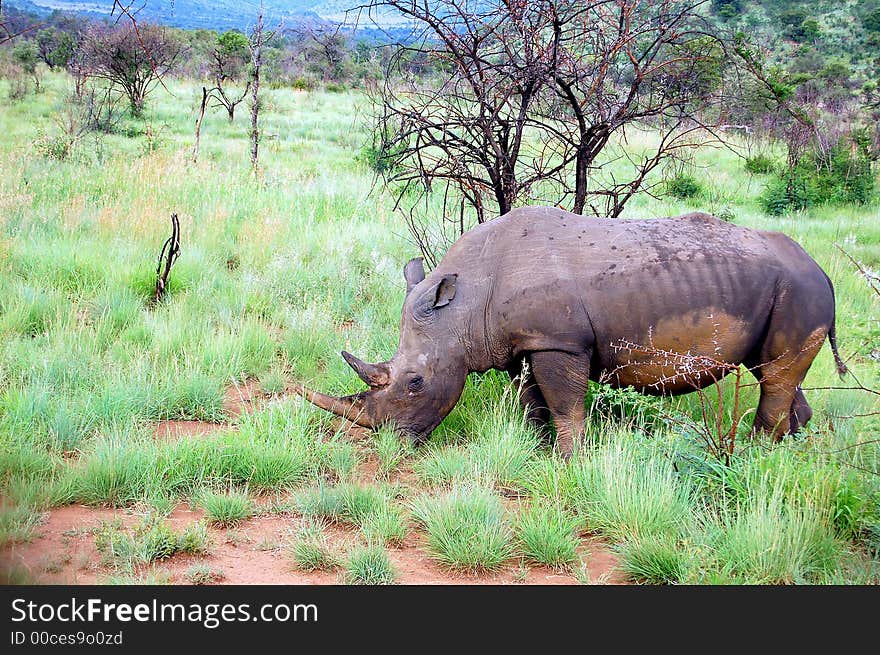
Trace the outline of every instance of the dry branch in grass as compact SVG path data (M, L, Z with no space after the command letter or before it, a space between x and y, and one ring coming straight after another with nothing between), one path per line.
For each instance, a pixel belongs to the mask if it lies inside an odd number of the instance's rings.
M172 230L172 235L166 241L161 251L158 259L156 288L153 300L154 303L161 301L167 291L168 279L172 266L179 256L180 250L180 226L177 214L171 214Z
M611 345L612 349L619 353L629 353L640 358L639 364L647 364L673 370L648 386L661 392L669 385L690 384L700 398L701 422L691 422L670 413L663 414L666 420L681 427L695 430L710 454L727 464L735 451L737 433L747 413L741 409L741 390L759 382L745 384L742 378L745 367L706 355L689 353L680 353L656 347L650 344L646 346L623 340ZM734 374L735 382L730 424L725 427L726 404L722 382L728 374ZM627 363L619 366L604 376L604 382L611 381L624 369L632 364ZM706 391L709 386L715 390L716 400L714 409ZM708 377L712 385L703 385L698 382Z

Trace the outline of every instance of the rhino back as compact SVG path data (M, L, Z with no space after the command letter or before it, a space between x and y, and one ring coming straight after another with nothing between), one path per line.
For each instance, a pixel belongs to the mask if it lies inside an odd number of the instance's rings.
M781 235L734 226L704 214L645 220L616 220L582 217L552 207L521 208L469 232L451 249L439 268L471 281L480 329L497 366L522 352L545 349L580 350L593 347L596 369L609 370L621 364L621 345L626 343L679 352L711 353L727 361L742 361L762 336L780 284L825 285L822 271L798 245Z

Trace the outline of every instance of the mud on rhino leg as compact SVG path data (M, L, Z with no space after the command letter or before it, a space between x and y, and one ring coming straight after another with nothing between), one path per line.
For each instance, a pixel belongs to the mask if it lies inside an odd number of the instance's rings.
M551 415L544 397L534 377L531 367L531 361L528 362L529 368L526 376L523 376L522 360L518 360L507 369L513 383L519 391L519 400L523 410L527 412L526 417L528 421L538 432L544 440L550 440L550 425Z
M766 363L760 365L755 373L760 383L761 393L754 424L754 431L770 433L775 441L780 441L784 434L794 432L805 424L813 414L800 388L812 363L823 344L827 331L820 329L814 331L800 343L796 343L775 357L772 349L762 354L762 358Z
M584 422L586 417L585 400L589 383L590 353L574 354L555 351L534 352L530 357L533 374L540 388L553 419L557 435L556 448L562 456L568 458L573 454L575 446L580 444L584 434Z

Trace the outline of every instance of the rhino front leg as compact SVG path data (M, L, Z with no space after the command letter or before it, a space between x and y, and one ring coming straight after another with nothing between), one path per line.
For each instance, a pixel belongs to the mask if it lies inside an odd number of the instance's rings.
M531 368L531 363L526 360L519 360L507 369L513 383L518 388L520 404L526 413L526 417L530 425L532 425L543 439L550 440L550 425L551 415L544 397L536 381ZM523 361L528 362L528 366L524 370Z
M533 352L530 358L533 374L552 416L557 435L556 449L566 459L572 456L575 448L581 442L584 432L584 422L586 417L585 402L589 381L591 353L574 354L556 351Z

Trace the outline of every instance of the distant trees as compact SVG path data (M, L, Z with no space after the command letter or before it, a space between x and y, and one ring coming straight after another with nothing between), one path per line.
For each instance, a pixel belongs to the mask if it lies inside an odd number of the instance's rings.
M250 43L247 37L239 32L230 30L218 36L212 54L210 69L216 92L215 97L217 104L223 107L226 111L230 122L234 120L236 107L247 98L251 83L249 67L250 63ZM247 78L244 90L237 94L232 90L231 85L240 84L243 78Z
M12 51L12 59L18 66L23 74L29 77L34 83L36 92L39 93L41 89L41 85L42 75L39 68L40 59L37 47L33 41L24 40L16 44Z
M310 25L294 32L302 40L298 45L303 53L306 66L306 71L314 75L324 82L337 82L346 78L348 73L347 69L352 57L352 48L348 35L340 30L339 26L316 26Z
M871 115L870 101L863 103L851 88L850 71L842 62L818 60L790 71L772 62L767 51L740 34L733 51L757 83L754 90L756 113L752 118L757 133L784 143L787 155L785 165L774 171L774 178L768 185L762 198L764 209L773 214L802 209L829 201L861 204L869 201L874 193L876 182L875 166L880 154L875 117Z
M105 80L108 84L121 90L128 100L131 111L136 116L142 114L147 97L163 76L172 70L182 50L182 44L166 29L156 24L119 24L109 30L95 27L85 33L82 40L83 64L91 77Z
M73 55L77 45L75 37L69 32L52 27L38 31L35 38L40 59L52 70L66 67L68 62Z

